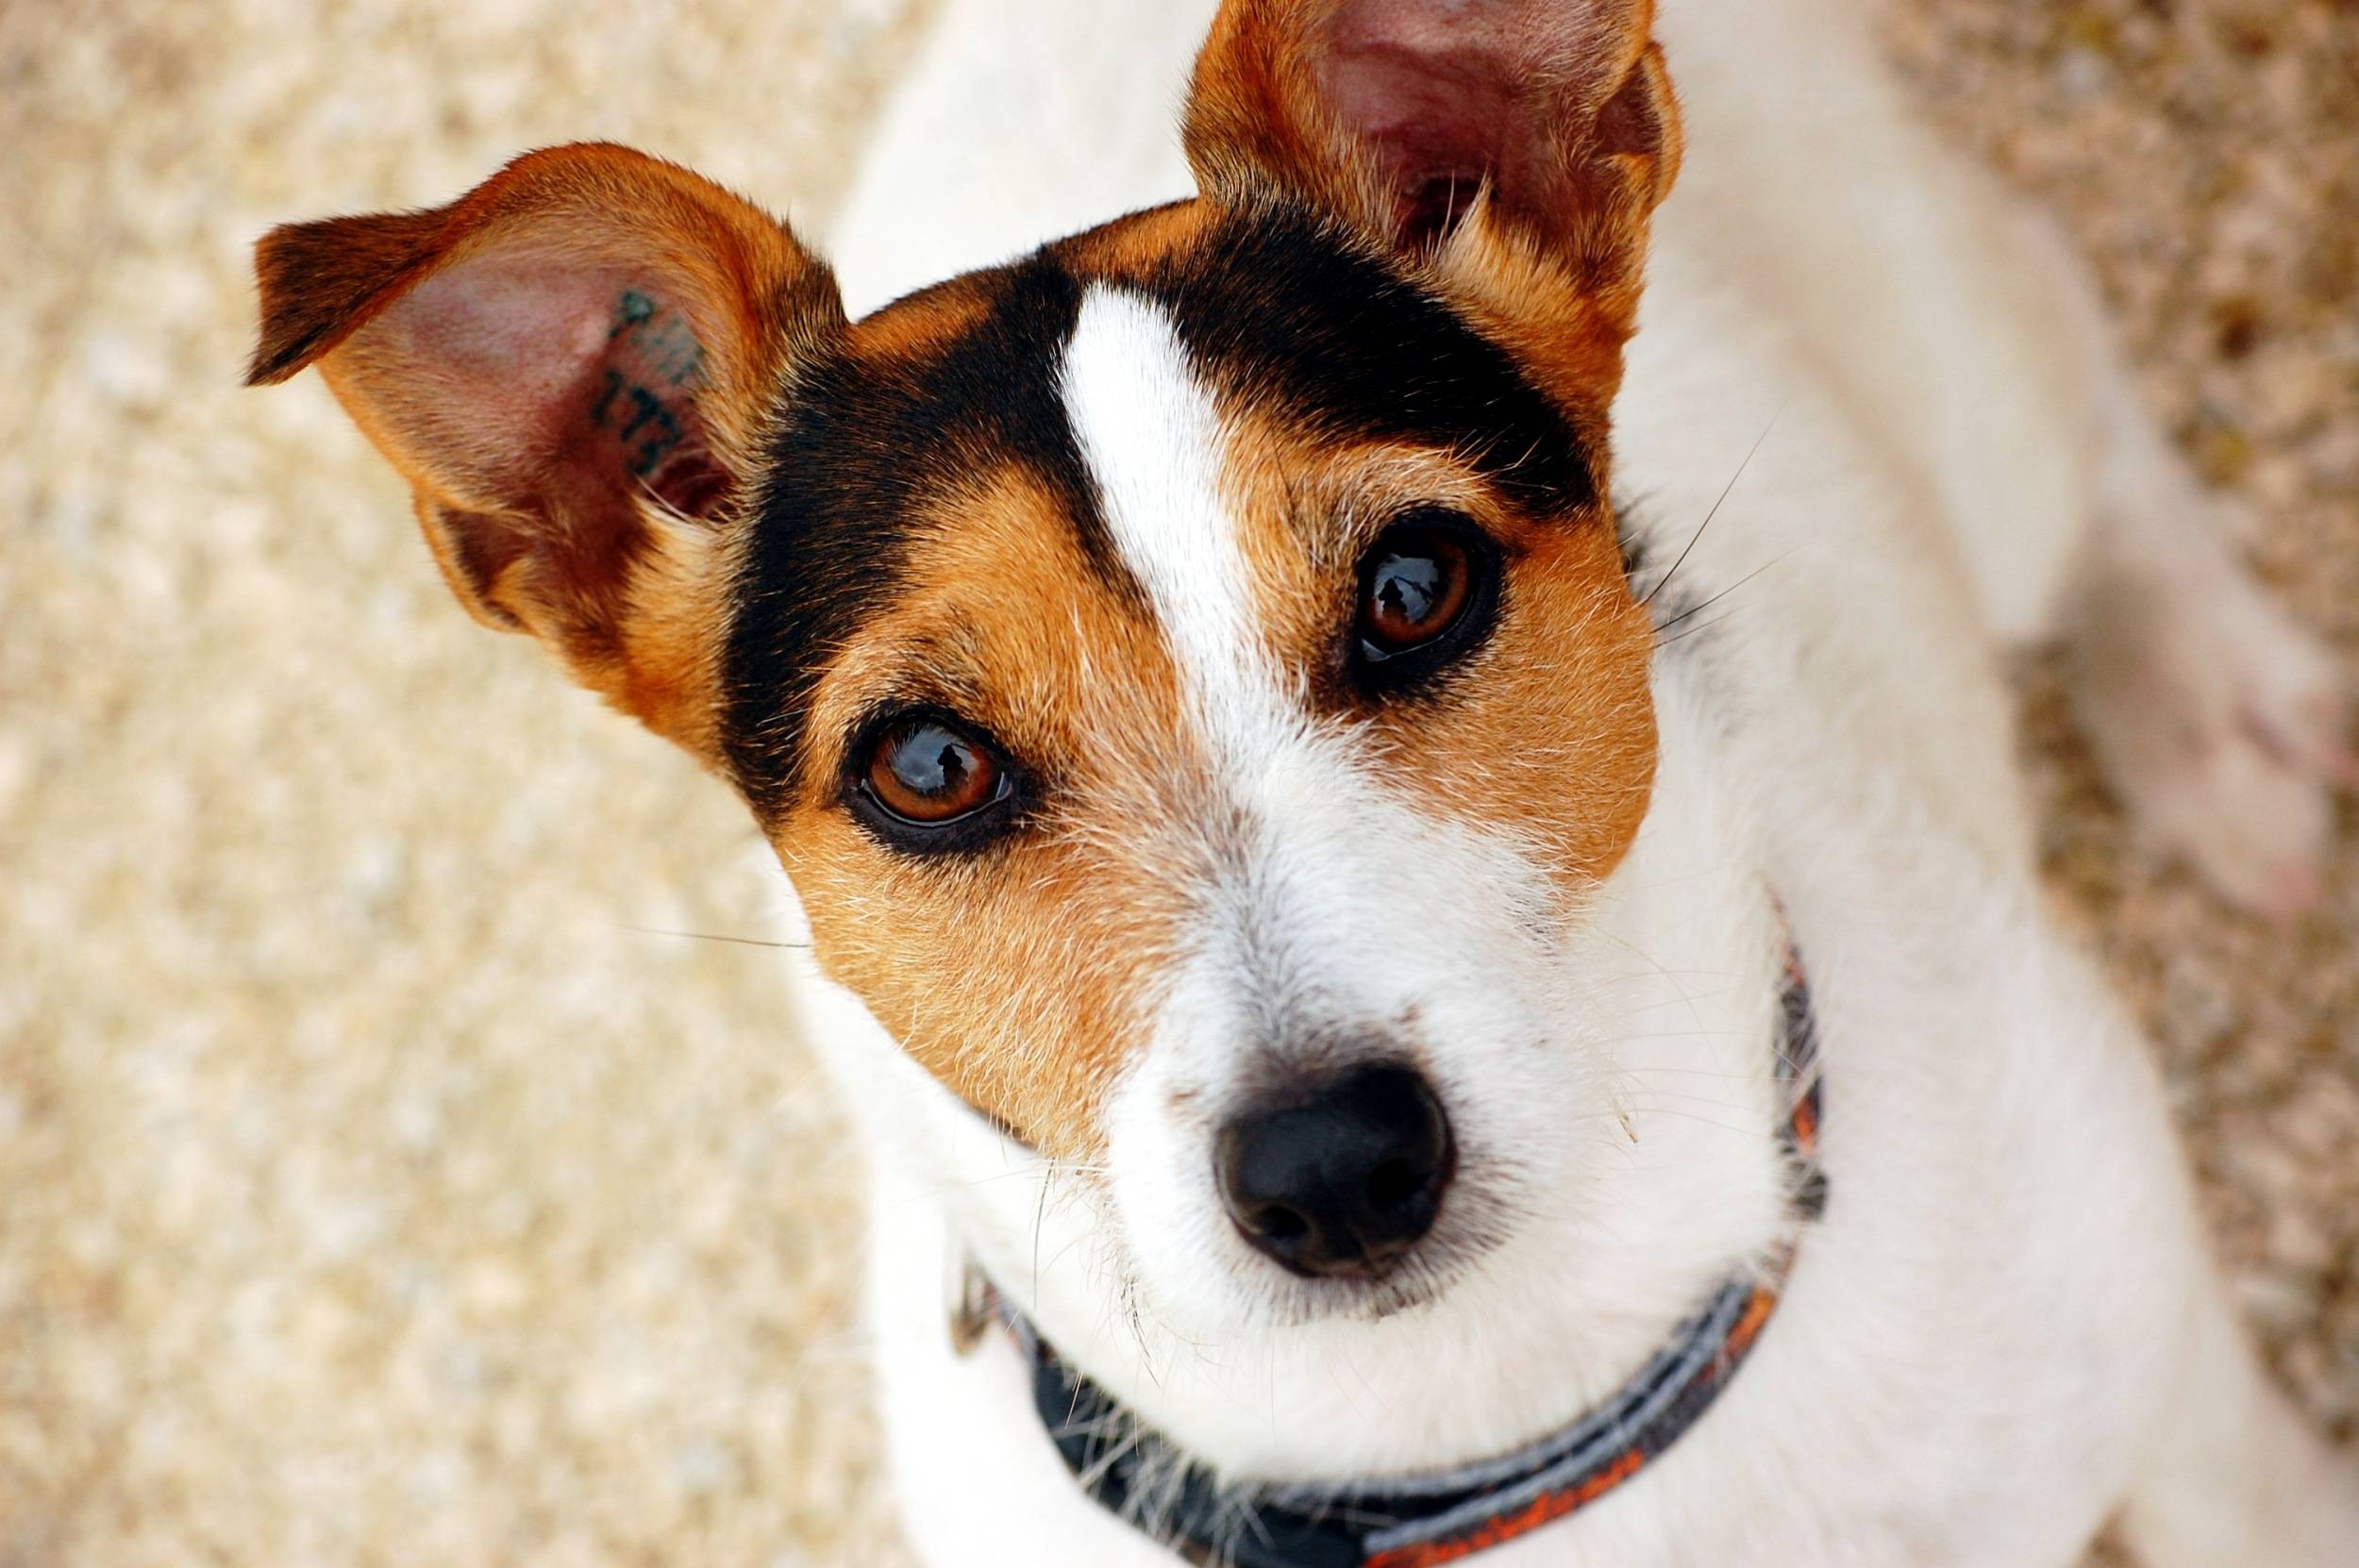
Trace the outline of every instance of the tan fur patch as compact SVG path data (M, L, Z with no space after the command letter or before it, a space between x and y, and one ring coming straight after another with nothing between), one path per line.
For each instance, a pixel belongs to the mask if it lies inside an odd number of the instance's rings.
M922 1066L1046 1153L1078 1158L1094 1148L1099 1097L1142 1031L1152 985L1183 915L1178 860L1190 851L1159 825L1192 823L1206 793L1202 747L1182 721L1176 672L1149 625L1090 570L1057 503L1016 471L1001 471L919 525L910 575L919 586L859 636L830 673L811 723L818 767L840 771L843 741L878 702L938 702L984 728L1030 772L1040 809L1020 833L975 856L911 856L884 846L824 797L779 821L773 838L804 902L828 972L858 992Z
M1221 211L1217 204L1203 200L1185 200L1130 214L1057 242L1056 252L1075 272L1114 282L1130 281L1147 276L1169 257L1185 252L1198 242Z
M847 340L851 352L864 359L913 361L940 352L963 333L978 325L987 314L990 302L970 277L959 277L937 284L862 319L851 326Z
M1634 836L1650 796L1657 742L1648 676L1653 626L1631 595L1606 506L1541 523L1521 513L1472 469L1448 454L1393 445L1327 445L1255 409L1227 409L1230 485L1273 656L1363 726L1384 781L1438 812L1512 834L1549 856L1569 901L1612 873ZM1334 676L1355 619L1359 559L1396 517L1431 507L1465 516L1501 546L1505 587L1490 636L1426 696L1366 699Z

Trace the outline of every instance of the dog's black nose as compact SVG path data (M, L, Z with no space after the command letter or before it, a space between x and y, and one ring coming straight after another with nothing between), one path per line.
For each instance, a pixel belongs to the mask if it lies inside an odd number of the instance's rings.
M1351 1071L1310 1093L1240 1115L1221 1128L1215 1157L1217 1180L1225 1207L1240 1232L1259 1249L1299 1276L1371 1278L1381 1274L1431 1227L1454 1164L1453 1143L1445 1110L1422 1076L1401 1066L1365 1066Z

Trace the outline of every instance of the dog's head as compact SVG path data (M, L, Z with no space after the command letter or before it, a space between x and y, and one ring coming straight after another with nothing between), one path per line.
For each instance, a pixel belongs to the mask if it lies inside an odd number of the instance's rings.
M1431 1293L1511 1230L1521 1189L1559 1176L1547 1151L1597 1116L1568 1014L1563 947L1638 831L1655 773L1649 626L1629 586L1607 496L1609 413L1636 306L1647 229L1679 161L1678 122L1643 0L1232 0L1200 58L1185 129L1200 198L1132 216L847 322L828 271L778 223L690 173L615 146L576 146L527 156L446 209L285 227L261 243L263 382L318 362L355 420L412 482L425 533L455 593L481 621L538 637L574 675L737 786L793 878L822 963L949 1093L1099 1188L1113 1244L1151 1294L1198 1320L1375 1310Z

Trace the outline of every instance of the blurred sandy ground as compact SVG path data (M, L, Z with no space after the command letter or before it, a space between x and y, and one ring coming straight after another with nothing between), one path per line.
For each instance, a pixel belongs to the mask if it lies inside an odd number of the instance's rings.
M761 934L749 832L721 789L454 609L412 534L403 495L311 379L265 394L235 385L252 321L246 247L274 220L443 201L526 145L611 136L692 163L806 223L824 216L917 0L667 6L624 1L0 0L0 1567L894 1563L852 1327L853 1200L838 1123L778 1021L767 954L643 929ZM2256 558L2308 619L2359 652L2359 11L2347 0L1895 0L1894 42L1942 118L2060 207L2102 268L2160 409L2213 475L2254 503ZM2359 839L2347 814L2331 911L2289 934L2242 925L2129 845L2032 670L2029 728L2052 801L2055 879L2156 1026L2246 1302L2309 1410L2348 1438L2359 1417Z

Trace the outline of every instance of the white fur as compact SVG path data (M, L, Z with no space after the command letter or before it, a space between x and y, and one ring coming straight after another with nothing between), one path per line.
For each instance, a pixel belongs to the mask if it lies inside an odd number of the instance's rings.
M1193 378L1171 324L1153 305L1132 294L1095 287L1084 296L1060 378L1067 416L1101 492L1107 525L1133 575L1146 590L1205 733L1224 766L1245 769L1284 743L1291 726L1276 672L1260 654L1259 631L1251 612L1251 581L1235 519L1219 492L1222 438L1210 396Z
M1522 846L1410 812L1257 664L1247 575L1216 484L1223 434L1163 320L1135 297L1093 293L1066 360L1063 391L1119 548L1145 585L1250 832L1226 874L1207 874L1199 928L1115 1103L1112 1168L1099 1182L1044 1169L983 1126L904 1058L855 997L805 971L805 1022L840 1077L876 1169L870 1303L889 1452L912 1539L930 1564L1167 1564L1171 1560L1079 1493L1034 1420L1014 1350L995 1337L962 1359L946 1331L945 1271L974 1256L1072 1359L1209 1460L1243 1475L1313 1477L1454 1463L1508 1448L1568 1418L1626 1376L1715 1277L1759 1248L1777 1222L1767 1059L1775 889L1810 964L1820 1006L1832 1208L1809 1237L1787 1300L1737 1382L1672 1454L1591 1509L1477 1560L1487 1564L2063 1568L2117 1508L2153 1568L2359 1562L2359 1492L2261 1381L2211 1272L2147 1052L2113 998L2042 912L1996 649L2133 581L2186 582L2218 557L2183 475L2134 412L2085 286L2053 243L1912 125L1854 22L1830 0L1667 0L1662 25L1692 130L1687 170L1664 216L1616 426L1620 487L1641 496L1658 559L1675 556L1765 428L1769 434L1680 578L1713 627L1657 659L1662 776L1632 853L1569 928L1514 918L1538 876ZM1209 4L953 0L888 115L835 248L853 299L866 303L1188 188L1171 125ZM1460 1120L1471 1180L1514 1221L1430 1303L1377 1318L1294 1313L1213 1209L1200 1128L1177 1119L1171 1090L1219 1097L1249 1050L1237 997L1273 977L1240 951L1250 926L1331 1019L1385 1026L1416 1003L1418 1050ZM2299 646L2240 576L2181 600L2221 724L2316 698ZM2115 715L2116 748L2134 752L2198 676L2151 673L2150 614L2115 608L2082 632L2164 716ZM2173 776L2150 787L2200 824L2249 796ZM2222 862L2267 891L2300 845L2265 837ZM1405 865L1440 892L1410 917L1377 891Z

